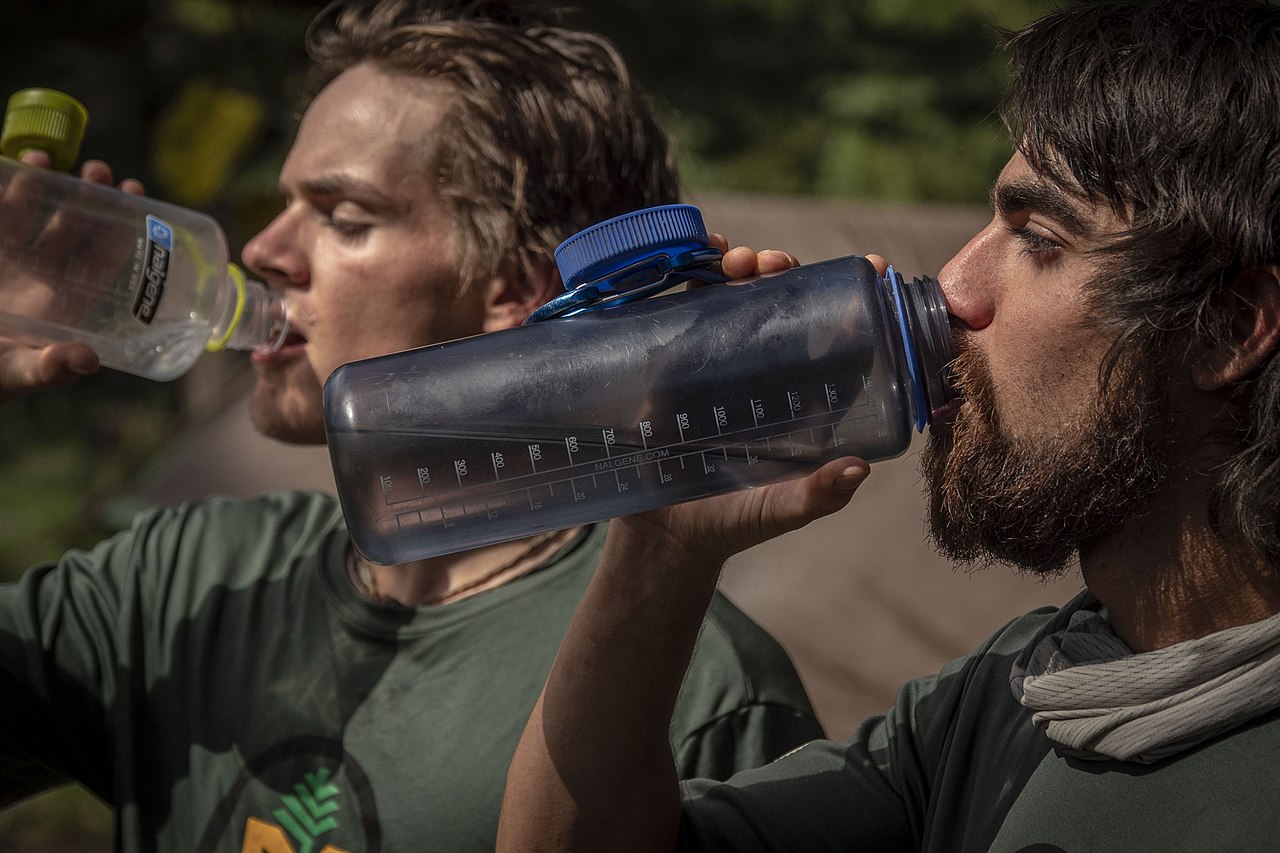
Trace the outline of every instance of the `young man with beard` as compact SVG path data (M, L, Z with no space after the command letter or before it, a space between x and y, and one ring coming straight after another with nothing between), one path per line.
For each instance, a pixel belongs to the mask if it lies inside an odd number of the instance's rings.
M677 782L662 735L719 562L736 550L840 508L869 471L860 460L834 461L805 480L614 521L600 568L572 624L510 771L499 842L502 850L1188 850L1272 850L1280 830L1273 783L1280 727L1280 306L1280 8L1247 0L1164 0L1148 4L1093 3L1051 14L1011 37L1013 83L1004 114L1016 151L992 189L993 220L940 273L959 350L954 376L965 401L952 422L933 425L925 461L937 543L960 562L1005 562L1052 574L1077 556L1088 588L1059 610L1034 612L1005 626L972 654L904 687L893 709L865 723L847 743L814 743L727 782Z
M141 515L128 532L29 572L19 584L0 591L0 804L74 779L117 809L116 848L123 850L397 850L492 851L506 767L570 616L599 558L605 527L579 528L402 566L371 566L353 547L333 496L282 491L254 501L213 500ZM255 356L254 422L263 433L291 443L323 442L322 383L343 362L512 326L560 290L551 251L567 235L623 211L677 200L678 188L668 141L612 46L599 36L564 28L546 10L518 1L341 3L321 14L308 37L322 87L308 107L278 181L285 208L244 250L245 262L288 301L294 334L280 351ZM721 776L760 764L821 733L796 675L778 645L725 599L716 598L669 735L683 774ZM0 341L0 401L95 369L97 356L80 344L38 350ZM106 165L95 162L84 175L110 183Z

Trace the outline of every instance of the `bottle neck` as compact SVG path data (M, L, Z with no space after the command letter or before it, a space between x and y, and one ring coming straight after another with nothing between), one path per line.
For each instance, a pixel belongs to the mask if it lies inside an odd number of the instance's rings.
M920 432L945 405L959 396L953 383L950 366L955 357L954 340L944 296L937 281L929 277L917 277L907 284L891 268L886 284L891 293L909 363L915 393L913 402L919 409L916 413L916 426Z
M224 284L223 309L220 317L211 327L209 340L206 345L206 351L215 352L223 349L276 351L282 345L288 333L288 315L287 306L283 299L260 282L247 279L238 266L229 263Z

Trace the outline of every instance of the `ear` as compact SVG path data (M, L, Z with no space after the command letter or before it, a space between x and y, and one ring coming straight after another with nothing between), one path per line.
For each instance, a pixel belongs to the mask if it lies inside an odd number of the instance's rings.
M561 280L555 264L549 258L536 264L534 269L526 275L514 261L507 263L498 275L485 284L483 329L485 333L519 326L533 311L562 292Z
M1249 268L1240 274L1223 294L1223 310L1229 314L1231 324L1229 338L1215 346L1194 365L1192 373L1196 386L1202 390L1213 391L1245 379L1269 358L1280 342L1280 268L1273 266Z

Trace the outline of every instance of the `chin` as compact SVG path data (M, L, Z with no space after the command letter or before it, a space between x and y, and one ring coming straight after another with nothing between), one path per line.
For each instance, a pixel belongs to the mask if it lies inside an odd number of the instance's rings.
M259 433L271 439L291 444L308 445L320 445L326 442L323 418L322 395L292 393L261 380L255 387L250 400L250 416L252 424Z

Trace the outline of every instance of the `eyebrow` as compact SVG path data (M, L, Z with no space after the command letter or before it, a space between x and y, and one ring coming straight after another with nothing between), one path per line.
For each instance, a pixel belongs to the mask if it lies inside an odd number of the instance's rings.
M1020 211L1030 210L1044 213L1065 227L1076 236L1084 238L1092 236L1094 228L1087 224L1078 206L1072 203L1063 192L1041 183L1020 180L994 184L989 191L991 207L996 213L1006 215Z
M302 180L297 187L307 196L325 198L344 195L390 208L399 209L404 206L404 202L389 196L373 184L343 174L333 174Z

